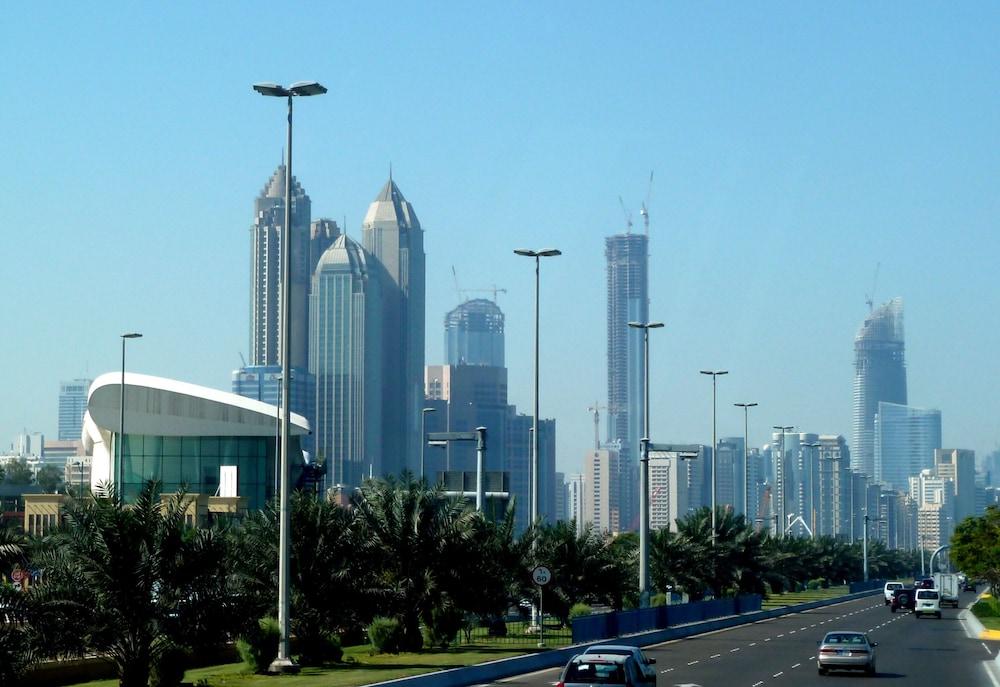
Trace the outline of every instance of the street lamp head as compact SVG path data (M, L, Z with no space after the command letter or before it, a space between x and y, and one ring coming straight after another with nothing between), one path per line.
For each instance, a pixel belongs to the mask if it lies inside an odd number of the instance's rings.
M646 323L635 321L631 321L627 323L629 327L641 329L651 329L660 328L664 327L664 323L660 322L646 322Z
M540 257L548 257L562 255L561 251L557 249L545 249L536 251L531 249L515 249L514 253L522 256L539 258Z
M260 82L262 83L253 84L252 88L263 96L280 97L286 97L291 94L290 91L275 83L271 82Z
M701 370L700 373L706 375L719 376L728 374L728 371L724 370Z
M142 338L143 334L136 332L130 332L119 335L124 339L131 339Z
M734 403L734 406L745 408L755 407L758 406L758 403L754 402L750 403Z
M436 408L430 407L426 407L422 409L422 413L436 412Z
M288 89L294 96L312 96L326 94L327 88L314 81L301 81L292 84Z

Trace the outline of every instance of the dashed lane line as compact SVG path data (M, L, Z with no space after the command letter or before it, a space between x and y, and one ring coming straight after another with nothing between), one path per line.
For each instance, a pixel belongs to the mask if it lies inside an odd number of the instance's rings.
M801 666L801 663L797 663L791 666L793 669L797 668Z
M737 647L730 650L730 653L734 653L740 651L740 649L741 648Z
M779 672L771 676L774 678L780 677L783 673L785 671L779 671Z
M710 658L713 659L719 658L722 655L720 654L713 654L715 655L711 655Z
M700 662L698 661L700 660L693 660L695 661L688 662L687 665L690 666L694 665Z

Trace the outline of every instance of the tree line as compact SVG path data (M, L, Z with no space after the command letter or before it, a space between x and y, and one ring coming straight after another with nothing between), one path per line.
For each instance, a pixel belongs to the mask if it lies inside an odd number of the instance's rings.
M496 635L506 634L506 622L536 596L530 571L541 563L553 572L545 591L545 611L566 624L576 603L619 610L638 606L638 538L632 533L615 536L571 522L539 523L519 535L514 524L514 503L498 521L486 519L462 499L448 497L442 489L407 476L364 482L346 508L308 493L294 493L291 504L291 630L294 652L304 664L328 661L332 645L363 643L374 620L390 619L396 635L392 646L405 651L450 644L463 626L473 623ZM187 524L185 495L162 499L156 482L149 482L133 503L121 506L113 488L67 500L60 528L36 539L9 525L0 528L0 572L16 566L33 572L36 581L24 590L0 584L0 684L12 684L35 660L101 654L115 662L121 687L169 686L164 673L192 655L259 632L262 619L277 615L278 510L275 503L239 519L200 529ZM676 531L658 530L651 534L651 580L658 593L686 593L691 600L747 593L769 594L802 587L842 583L861 578L861 546L829 538L773 538L728 509L719 508L714 546L709 509L703 508L678 520ZM886 550L879 542L869 542L869 568L871 577L894 577L916 569L915 553Z

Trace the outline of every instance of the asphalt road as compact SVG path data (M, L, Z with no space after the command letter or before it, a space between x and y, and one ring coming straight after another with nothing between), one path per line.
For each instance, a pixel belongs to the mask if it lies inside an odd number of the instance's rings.
M942 609L942 619L927 618L917 619L910 613L893 613L883 604L881 595L866 598L663 644L647 647L646 653L657 661L658 687L795 687L821 685L871 684L872 680L890 680L889 684L905 687L1000 687L987 671L986 662L996 655L998 648L968 637L955 609ZM852 673L837 673L822 677L817 674L815 660L817 643L828 630L851 630L868 632L871 640L877 642L877 677L871 678ZM507 679L495 684L505 686L550 687L557 681L560 670L555 669ZM972 602L975 596L970 593L962 595L960 608Z

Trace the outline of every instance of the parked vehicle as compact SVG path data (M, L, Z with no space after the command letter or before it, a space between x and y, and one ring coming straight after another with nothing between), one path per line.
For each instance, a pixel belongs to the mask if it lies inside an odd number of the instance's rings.
M587 648L582 655L600 654L611 655L621 655L632 656L635 660L647 682L655 684L657 673L655 666L656 660L652 658L647 657L639 647L624 645L596 645Z
M916 589L905 587L901 589L893 590L893 597L890 606L890 610L894 613L898 610L913 610L915 605L915 597Z
M563 669L556 687L590 687L594 685L613 687L641 687L649 684L645 679L635 659L630 655L602 654L581 654L573 657Z
M943 606L949 604L956 608L959 606L959 590L958 575L950 573L935 572L933 576L935 587L939 592L940 605Z
M829 670L861 670L871 677L876 674L876 657L875 648L878 642L871 642L865 633L853 631L835 631L827 633L819 643L819 648L817 652L817 670L820 675L826 675Z
M916 592L916 600L914 610L914 616L918 619L924 615L933 615L940 620L941 616L940 603L940 595L937 589L918 589Z
M899 581L890 581L885 583L884 588L884 601L887 606L891 603L894 590L902 589L905 586L903 582Z

